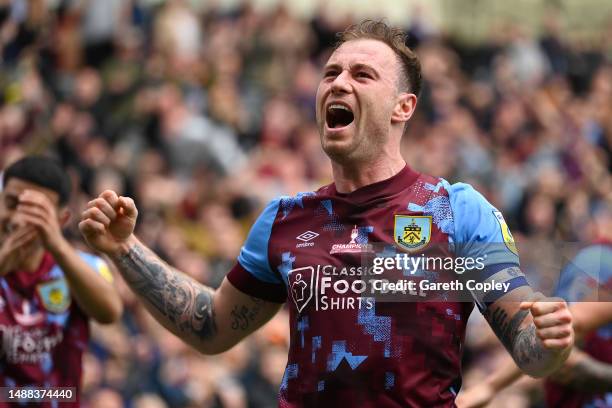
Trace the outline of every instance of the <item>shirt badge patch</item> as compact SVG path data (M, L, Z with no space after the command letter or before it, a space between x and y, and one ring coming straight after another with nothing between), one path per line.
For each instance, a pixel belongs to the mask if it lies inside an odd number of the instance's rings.
M506 223L504 218L500 211L495 210L493 213L499 224L501 229L502 235L504 242L509 250L516 255L518 255L518 251L516 247L515 242L507 224Z
M412 251L419 250L425 247L430 242L432 227L432 216L422 216L400 215L396 214L394 224L394 241L402 248Z
M106 262L100 259L98 259L96 263L98 273L109 283L113 283L113 277L109 267Z
M346 253L354 253L371 252L372 250L371 246L369 243L369 234L374 231L374 226L363 226L357 227L355 224L351 232L349 243L343 244L333 244L329 254Z
M37 288L39 296L43 305L49 312L56 313L62 313L67 310L71 303L71 299L67 282L63 279L59 279L37 285Z
M299 268L289 271L288 276L288 283L290 295L294 302L298 313L301 313L305 306L309 303L313 296L314 276L314 268L312 266Z

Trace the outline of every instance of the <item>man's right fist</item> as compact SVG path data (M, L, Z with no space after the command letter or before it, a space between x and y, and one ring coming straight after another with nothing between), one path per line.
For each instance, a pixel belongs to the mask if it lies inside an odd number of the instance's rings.
M134 230L138 213L134 202L131 198L118 196L114 191L106 190L95 199L88 203L88 208L83 212L79 226L81 232L89 246L96 250L109 255L120 252L126 245Z

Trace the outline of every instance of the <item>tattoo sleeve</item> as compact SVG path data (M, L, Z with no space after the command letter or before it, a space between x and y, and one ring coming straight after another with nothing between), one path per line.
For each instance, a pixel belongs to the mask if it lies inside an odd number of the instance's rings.
M146 248L137 243L126 254L118 256L113 259L125 280L135 293L151 308L161 317L161 322L174 333L180 336L185 335L198 340L206 340L214 337L217 331L215 323L213 305L213 291L195 281L172 268L159 259L156 255Z
M550 354L536 335L536 329L533 322L525 327L521 328L522 324L529 312L525 310L518 310L510 319L505 309L498 307L486 312L485 316L497 336L509 352L517 364L522 370L531 375L540 375L541 370L548 365L550 358Z

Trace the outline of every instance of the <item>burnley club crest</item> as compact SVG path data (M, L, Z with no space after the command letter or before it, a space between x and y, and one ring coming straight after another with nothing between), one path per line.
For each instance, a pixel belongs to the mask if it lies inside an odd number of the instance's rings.
M394 240L399 246L410 251L415 251L424 248L429 242L431 237L432 221L432 216L426 216L395 215L394 230Z

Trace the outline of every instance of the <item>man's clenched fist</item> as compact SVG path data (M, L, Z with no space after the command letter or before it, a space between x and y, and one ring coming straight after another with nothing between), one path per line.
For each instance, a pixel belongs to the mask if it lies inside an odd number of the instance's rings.
M567 304L562 298L547 298L540 293L536 293L530 300L521 303L520 308L531 312L536 330L536 334L542 342L545 348L560 353L565 352L569 353L574 343L574 332L572 324L572 317Z
M88 208L83 212L79 226L81 232L89 246L98 251L111 255L124 249L134 230L138 213L134 202L131 198L119 196L113 191L107 189L95 199L88 203Z

